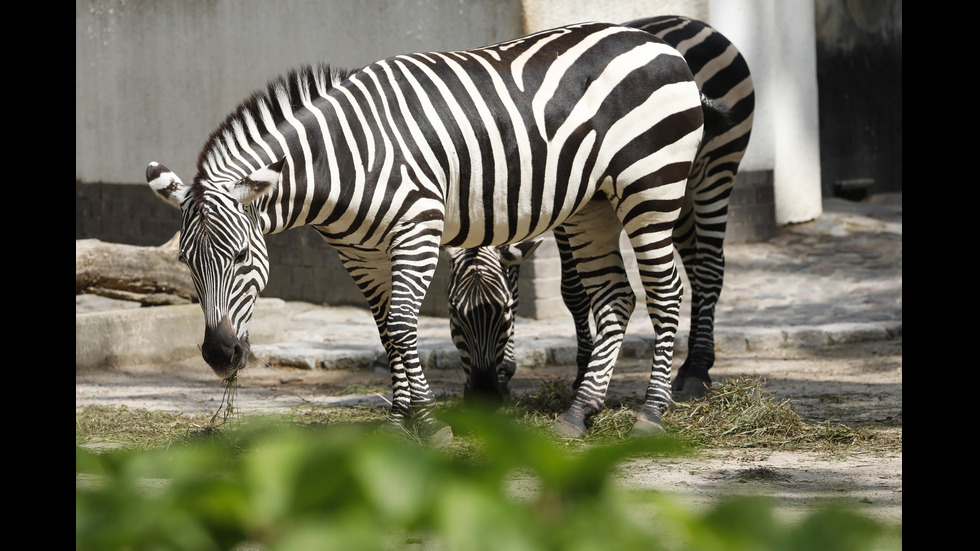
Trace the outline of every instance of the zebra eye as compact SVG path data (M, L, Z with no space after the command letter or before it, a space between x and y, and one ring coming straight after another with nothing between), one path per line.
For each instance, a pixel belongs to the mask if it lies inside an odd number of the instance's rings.
M247 248L240 251L235 260L236 263L244 263L247 258L248 250Z
M185 264L187 264L187 259L186 255L182 252L181 251L178 255L178 262Z

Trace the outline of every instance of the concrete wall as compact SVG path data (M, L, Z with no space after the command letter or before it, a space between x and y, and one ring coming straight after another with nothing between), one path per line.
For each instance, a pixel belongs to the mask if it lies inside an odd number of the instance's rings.
M144 171L148 161L160 161L189 181L193 177L196 155L210 132L246 95L289 68L322 60L340 67L356 67L396 53L474 47L553 26L585 20L627 21L656 14L677 13L707 20L732 39L746 55L757 81L756 126L733 199L729 241L764 239L775 225L814 218L820 215L820 182L816 132L810 126L816 103L815 72L812 66L813 0L623 0L602 2L591 0L289 0L268 3L260 0L76 0L76 236L148 245L162 243L179 228L179 215L146 191ZM364 305L364 301L339 264L335 253L306 228L268 237L273 272L265 296L321 303ZM524 272L528 290L522 289L522 315L537 317L564 315L557 292L557 254L542 246ZM441 266L423 309L426 314L445 315L445 266Z
M260 0L76 0L76 181L145 184L144 169L150 161L162 162L188 182L194 175L196 157L207 136L244 97L292 67L323 61L339 67L358 67L393 54L438 49L459 49L520 36L522 28L520 0L288 0L272 2Z

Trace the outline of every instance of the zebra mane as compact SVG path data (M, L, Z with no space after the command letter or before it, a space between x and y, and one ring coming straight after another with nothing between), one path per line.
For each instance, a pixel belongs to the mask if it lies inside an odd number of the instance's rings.
M237 106L210 135L197 159L198 181L203 177L210 179L216 176L232 176L236 180L247 176L251 171L241 174L241 167L228 166L224 159L232 159L242 156L249 160L253 170L278 159L264 159L267 155L261 144L274 128L290 114L316 99L325 95L334 87L348 78L355 70L335 69L324 63L313 65L305 65L269 82L265 88L254 92ZM262 156L262 160L255 159L253 154L244 153L250 150Z

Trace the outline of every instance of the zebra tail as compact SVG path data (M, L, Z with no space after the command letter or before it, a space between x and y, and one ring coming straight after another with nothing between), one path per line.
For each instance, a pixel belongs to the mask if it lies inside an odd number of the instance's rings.
M727 129L732 127L738 122L732 107L717 99L713 99L706 96L702 92L701 100L704 122L704 129L705 135L701 143L707 143L715 135L709 135L713 129Z

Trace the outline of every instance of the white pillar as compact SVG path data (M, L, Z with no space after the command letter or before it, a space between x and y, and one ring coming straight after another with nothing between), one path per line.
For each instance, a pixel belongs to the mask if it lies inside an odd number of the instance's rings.
M711 0L708 22L729 38L739 49L749 64L756 90L756 108L752 137L740 171L773 170L776 224L782 225L815 219L822 214L822 203L819 140L818 97L816 70L815 17L813 0Z

